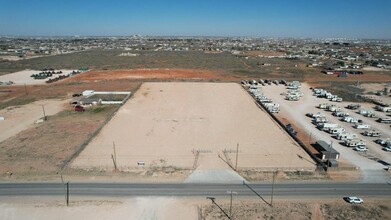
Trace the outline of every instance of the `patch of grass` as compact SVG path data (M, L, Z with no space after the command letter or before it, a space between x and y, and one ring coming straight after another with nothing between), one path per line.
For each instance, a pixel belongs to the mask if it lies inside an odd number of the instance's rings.
M321 86L319 87L325 89L333 94L337 95L342 98L345 101L359 102L364 101L359 97L356 95L363 94L364 90L355 86L351 85L346 85L346 82L328 82L330 83L325 83Z
M99 95L94 95L89 98L96 99L102 99L104 101L120 101L124 100L124 98L128 95L118 94L97 94Z
M107 109L104 107L101 106L94 108L91 110L95 113L99 113L104 111Z
M95 49L81 52L36 58L32 59L15 61L4 61L0 62L0 72L13 72L28 69L41 69L48 66L57 69L76 69L80 67L89 67L90 69L105 70L127 69L148 68L171 68L217 70L223 73L242 76L268 78L276 78L275 73L280 74L278 78L288 77L294 79L303 79L303 70L296 66L302 66L305 61L275 58L243 57L238 57L227 52L213 54L200 51L135 51L140 56L132 57L122 57L117 56L125 51L119 50L107 50ZM263 66L262 63L272 64L269 66Z
M37 100L35 97L29 96L24 96L20 97L13 99L10 100L2 103L0 103L0 109L2 109L13 106L19 106L31 103Z

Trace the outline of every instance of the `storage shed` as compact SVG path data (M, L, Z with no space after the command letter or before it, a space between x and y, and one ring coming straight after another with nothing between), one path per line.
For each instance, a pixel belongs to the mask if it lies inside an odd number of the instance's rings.
M331 160L335 160L339 159L340 155L341 154L324 141L317 141L315 147L316 149L319 153L319 158L323 161Z

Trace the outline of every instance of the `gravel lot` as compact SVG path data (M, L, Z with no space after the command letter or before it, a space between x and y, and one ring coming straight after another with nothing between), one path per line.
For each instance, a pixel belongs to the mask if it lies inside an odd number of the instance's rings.
M329 143L333 142L333 147L341 153L341 159L348 161L361 169L362 173L362 181L367 182L390 182L391 180L390 174L382 169L386 166L367 158L368 155L372 155L386 161L391 162L391 153L388 153L381 150L381 146L373 142L374 138L369 138L364 136L359 133L360 131L352 127L354 125L352 124L340 121L337 117L332 116L330 112L316 108L321 103L329 103L330 101L312 96L312 92L308 84L302 83L301 90L305 95L298 101L290 101L284 100L284 96L279 94L287 91L283 85L270 85L261 87L262 91L270 98L281 105L281 111L279 114L288 119L293 124L300 127L302 131L304 131L311 135L312 143L320 139ZM368 153L359 153L338 143L338 140L334 138L328 133L319 130L311 122L311 118L304 115L309 112L313 113L320 112L324 113L331 123L336 123L343 127L349 132L357 133L359 139L365 139L369 149ZM349 104L344 102L334 104L341 107L343 111L348 112L352 115L358 117L375 129L381 130L385 136L391 137L389 126L375 122L375 118L366 118L357 114L354 111L343 108ZM374 105L362 104L368 109ZM377 112L380 116L382 113Z

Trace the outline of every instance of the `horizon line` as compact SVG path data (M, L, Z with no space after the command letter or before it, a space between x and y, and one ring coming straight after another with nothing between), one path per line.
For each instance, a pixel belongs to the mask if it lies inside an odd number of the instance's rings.
M391 40L391 38L363 38L357 37L353 38L349 37L285 37L277 36L279 37L261 36L253 36L239 35L235 36L213 35L148 35L133 34L129 35L0 35L0 38L41 38L39 37L48 38L59 38L63 37L70 38L99 38L122 37L135 37L133 36L142 37L153 37L160 38L158 37L165 38L221 38L249 38L270 39L318 39L325 40L330 39L343 40L341 39L348 40Z

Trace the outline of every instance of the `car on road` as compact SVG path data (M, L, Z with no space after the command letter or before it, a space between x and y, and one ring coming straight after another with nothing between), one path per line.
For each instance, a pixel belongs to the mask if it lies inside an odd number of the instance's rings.
M344 200L352 204L361 204L365 201L363 199L359 197L352 196L350 197L344 197Z
M363 146L359 146L355 147L352 149L358 152L367 152L368 150L368 148Z
M389 146L384 147L382 148L384 151L391 152L391 147Z

